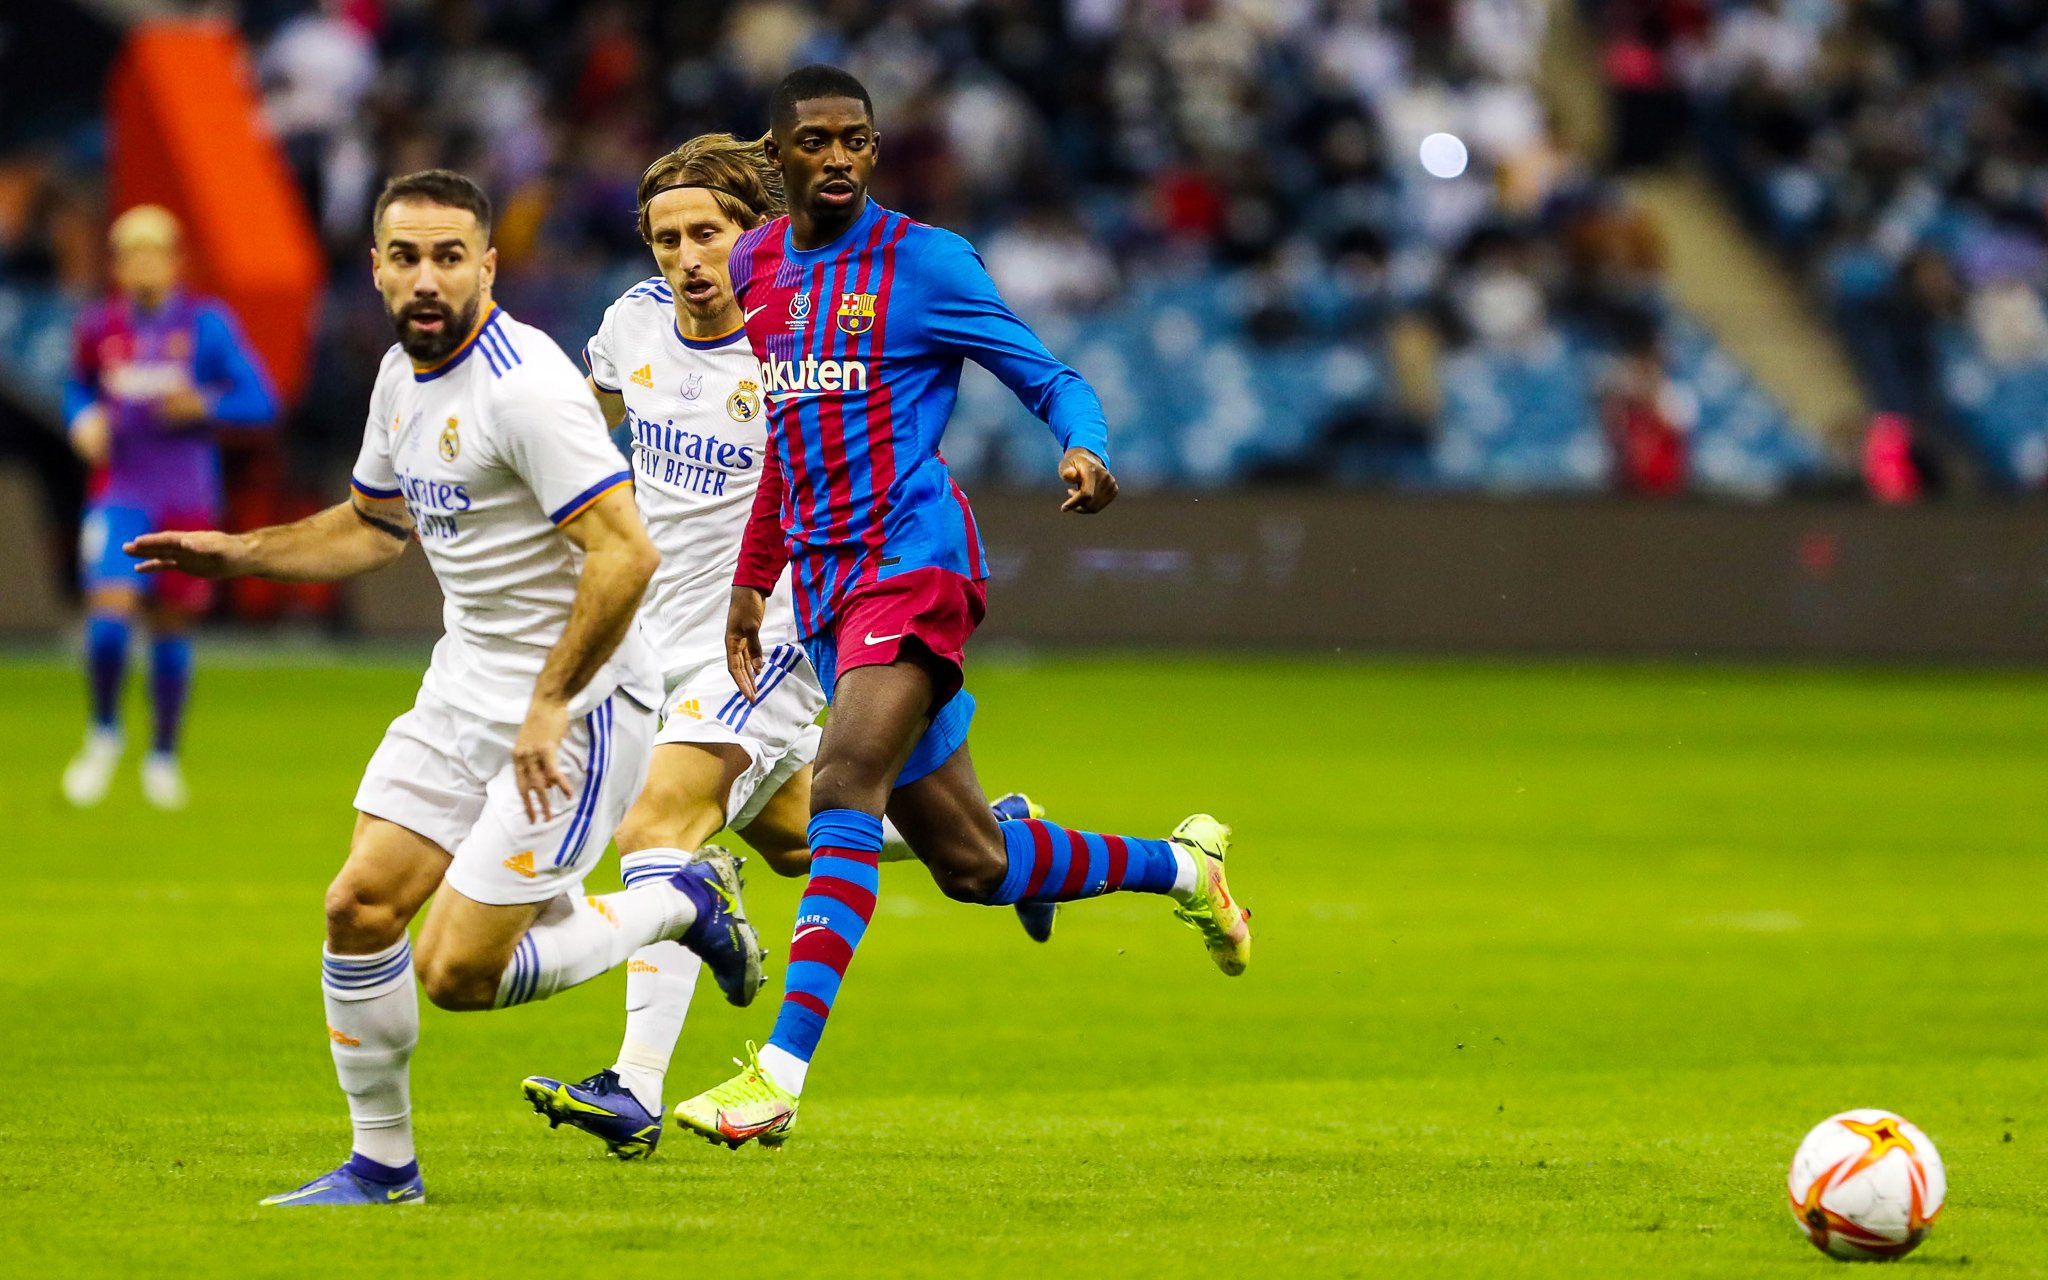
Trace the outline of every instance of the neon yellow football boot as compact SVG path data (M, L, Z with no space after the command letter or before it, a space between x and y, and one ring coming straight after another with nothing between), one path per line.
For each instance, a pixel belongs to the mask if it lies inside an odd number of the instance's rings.
M1169 839L1194 856L1199 872L1194 896L1175 908L1174 915L1201 934L1212 959L1226 976L1242 975L1248 964L1253 940L1249 923L1251 912L1232 897L1227 885L1224 862L1231 840L1231 828L1207 814L1195 814L1177 825Z
M756 1045L748 1041L746 1061L733 1060L743 1068L737 1076L673 1107L673 1119L714 1143L722 1143L734 1151L749 1141L758 1141L765 1147L779 1147L786 1139L796 1117L799 1103L797 1096L784 1090L760 1067Z

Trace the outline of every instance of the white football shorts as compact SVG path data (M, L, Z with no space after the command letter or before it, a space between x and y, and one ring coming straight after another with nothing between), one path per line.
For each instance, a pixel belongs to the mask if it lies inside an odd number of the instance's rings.
M495 906L541 902L574 890L600 859L616 828L644 786L656 716L620 691L569 725L560 753L560 768L571 794L553 794L550 818L529 821L514 775L512 752L519 726L488 721L455 708L422 689L413 708L393 721L368 765L354 802L358 811L394 822L431 840L453 855L445 883L470 899Z
M747 752L750 761L726 799L727 825L736 831L750 824L783 783L816 758L821 732L816 722L826 705L825 693L802 647L794 642L774 646L765 656L766 664L756 682L758 699L750 705L733 681L722 656L688 669L670 681L656 744L735 744Z

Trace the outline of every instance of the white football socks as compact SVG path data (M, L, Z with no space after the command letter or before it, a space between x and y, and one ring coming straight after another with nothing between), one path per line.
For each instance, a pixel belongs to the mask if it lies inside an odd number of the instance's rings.
M700 958L678 942L666 940L651 943L634 952L627 964L625 1032L614 1069L621 1082L649 1112L661 1113L663 1082L689 1008L702 965ZM676 848L652 848L621 856L623 878L629 889L663 881L682 869L693 855Z
M632 953L651 942L680 936L696 919L696 909L689 897L663 879L601 897L566 895L554 900L518 943L503 975L494 1008L544 999L590 979L624 962Z
M774 1083L792 1095L800 1096L806 1079L809 1063L771 1043L759 1049L757 1061L760 1067Z
M1178 843L1171 844L1176 866L1176 876L1169 894L1178 901L1186 902L1195 894L1201 872L1199 861L1192 852Z
M339 1082L347 1098L354 1132L353 1150L371 1160L399 1168L415 1159L409 1100L409 1060L418 1039L419 1012L409 939L403 936L389 948L369 956L341 956L323 947L322 986L330 1045Z

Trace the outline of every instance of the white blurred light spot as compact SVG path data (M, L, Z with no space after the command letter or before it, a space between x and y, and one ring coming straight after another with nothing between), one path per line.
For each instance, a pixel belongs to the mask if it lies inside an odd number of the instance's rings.
M1466 169L1468 162L1468 150L1463 141L1450 133L1437 132L1429 135L1422 140L1419 152L1421 164L1428 173L1440 179L1448 179L1460 176Z

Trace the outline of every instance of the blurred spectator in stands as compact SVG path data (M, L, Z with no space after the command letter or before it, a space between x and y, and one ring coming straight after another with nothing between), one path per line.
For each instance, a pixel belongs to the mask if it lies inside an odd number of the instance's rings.
M1558 239L1563 258L1559 313L1584 335L1606 345L1624 344L1630 325L1660 304L1665 253L1664 236L1653 218L1639 205L1627 200L1617 188L1588 188L1577 192L1571 205L1560 213Z
M1807 86L1820 56L1819 32L1813 22L1816 6L1805 6L1801 15L1790 14L1783 0L1747 0L1721 12L1707 54L1706 81L1720 86L1747 85L1764 92L1793 93Z
M1967 304L1967 319L1979 349L1994 367L2048 364L2048 313L2038 292L2021 279L2005 279L1992 282L1977 290Z
M82 293L95 287L100 275L102 237L95 197L80 175L68 174L40 157L29 156L0 164L0 280L33 286L53 286Z
M1618 0L1607 5L1601 64L1611 103L1615 129L1613 162L1626 169L1662 163L1680 139L1687 120L1685 86L1689 71L1701 54L1710 20L1706 0Z
M1684 492L1687 480L1687 437L1696 415L1695 407L1668 376L1655 318L1640 311L1625 325L1620 340L1620 351L1603 381L1601 411L1614 462L1616 488L1625 493L1645 497L1669 497Z
M1070 212L1050 201L1038 202L988 239L981 250L990 274L1006 299L1020 311L1034 316L1049 311L1085 311L1098 306L1121 289L1115 262L1094 242Z
M1461 250L1456 268L1445 292L1455 318L1465 335L1482 347L1500 350L1530 349L1556 340L1544 292L1537 279L1545 258L1534 242L1522 235L1497 226L1478 230Z
M267 118L283 147L324 235L332 242L360 240L361 222L367 217L366 192L378 177L361 111L379 69L366 6L346 0L325 0L316 8L286 20L271 37L259 58Z
M1919 501L1923 488L1920 470L1914 458L1913 439L1910 424L1900 414L1880 413L1873 416L1866 432L1861 462L1863 478L1871 496L1882 503L1897 505Z

